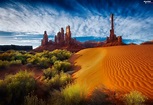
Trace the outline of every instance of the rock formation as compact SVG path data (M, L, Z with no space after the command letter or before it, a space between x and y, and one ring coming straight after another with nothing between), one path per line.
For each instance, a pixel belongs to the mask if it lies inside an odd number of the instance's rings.
M44 35L42 41L41 40L41 45L44 46L48 44L48 38L47 31L44 31Z
M71 35L70 26L67 26L66 28L65 41L67 45L70 45L71 43Z
M123 44L122 41L122 36L118 36L117 38L114 32L114 16L115 15L111 14L110 19L111 23L110 36L106 38L106 44L102 45L105 46L109 46L118 45L122 45Z
M61 29L57 34L56 36L55 34L54 41L50 40L48 42L48 36L46 30L44 33L43 38L41 44L42 45L37 48L33 50L38 51L49 50L51 51L55 49L66 49L70 51L75 52L80 50L84 48L84 47L81 42L77 41L76 39L71 37L71 33L70 26L67 26L66 29L66 33L64 33L64 29L62 27Z
M42 41L41 46L40 46L34 50L37 51L49 50L51 51L55 49L66 49L73 52L76 52L84 48L90 48L104 46L110 46L119 45L123 45L122 38L121 36L116 37L116 35L114 33L114 21L113 14L111 14L111 26L110 35L105 42L96 42L92 41L80 42L76 40L77 39L71 37L71 32L69 24L66 28L66 33L64 33L64 29L62 27L61 29L54 38L54 41L50 40L48 42L48 36L46 31L45 30L44 34Z

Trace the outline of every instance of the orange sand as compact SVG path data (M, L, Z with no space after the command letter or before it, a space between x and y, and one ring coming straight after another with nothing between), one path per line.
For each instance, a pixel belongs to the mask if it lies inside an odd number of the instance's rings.
M89 90L93 90L96 87L102 85L100 86L105 86L105 87L114 91L127 92L131 91L132 90L136 90L141 92L149 98L153 99L153 45L130 45L128 46L119 46L109 47L97 48L85 49L78 52L74 55L73 55L71 59L75 64L76 68L77 72L73 74L73 78L76 78L76 82L82 85L86 85L87 86Z

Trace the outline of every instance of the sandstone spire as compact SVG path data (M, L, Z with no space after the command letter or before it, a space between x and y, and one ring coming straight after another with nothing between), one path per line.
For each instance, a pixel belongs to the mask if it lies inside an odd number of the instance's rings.
M44 34L41 45L43 46L48 44L48 38L47 31L44 31Z
M116 37L114 33L114 17L112 13L110 17L111 21L110 19L111 23L111 27L110 34L110 41L114 41L112 40L116 39Z
M70 44L71 40L71 34L70 27L69 24L66 28L66 32L65 37L66 44Z

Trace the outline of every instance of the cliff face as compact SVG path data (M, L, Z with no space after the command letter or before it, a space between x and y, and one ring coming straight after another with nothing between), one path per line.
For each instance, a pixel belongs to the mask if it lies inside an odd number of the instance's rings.
M25 46L11 45L0 45L0 51L14 50L20 50L29 51L33 49L32 46Z

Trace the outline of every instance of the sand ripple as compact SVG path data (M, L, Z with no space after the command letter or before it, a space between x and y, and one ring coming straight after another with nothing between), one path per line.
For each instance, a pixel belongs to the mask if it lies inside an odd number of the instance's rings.
M78 83L88 85L89 89L93 89L97 86L99 85L103 85L108 88L117 91L128 92L132 90L137 90L141 92L148 97L153 99L153 45L131 45L129 46L119 46L102 48L98 48L86 49L79 52L75 55L81 55L80 57L75 60L75 65L81 67L80 70L73 75L76 80Z

